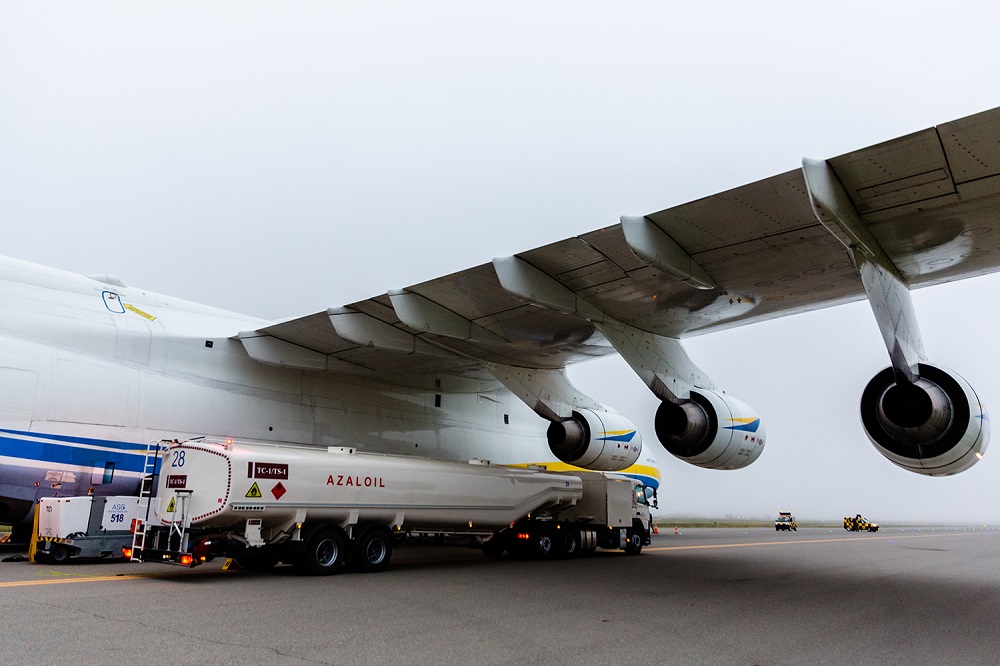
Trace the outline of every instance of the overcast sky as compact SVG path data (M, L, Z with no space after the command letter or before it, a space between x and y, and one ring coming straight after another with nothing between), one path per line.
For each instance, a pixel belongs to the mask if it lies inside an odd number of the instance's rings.
M504 3L4 3L0 12L0 253L81 273L111 273L144 288L267 318L291 317L355 301L618 222L619 215L649 213L795 168L803 157L826 158L1000 105L1000 50L995 46L1000 4L924 2L832 3L818 10L802 2L715 3ZM861 512L876 520L999 520L1000 450L961 475L935 480L897 469L874 450L860 427L857 404L864 384L889 361L867 302L863 302L690 339L689 354L722 388L758 409L770 435L763 456L745 471L717 472L691 467L661 452L652 430L655 399L617 356L572 369L578 387L633 419L663 463L662 509L669 514L766 515L789 509L806 518L835 518ZM993 275L913 293L930 359L961 373L995 411L1000 410L996 308L1000 279Z

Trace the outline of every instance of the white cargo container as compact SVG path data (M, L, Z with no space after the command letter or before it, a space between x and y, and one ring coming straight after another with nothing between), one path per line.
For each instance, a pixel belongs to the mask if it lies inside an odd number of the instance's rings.
M649 513L640 484L643 511L636 522L636 481L593 474L588 484L602 488L601 510L587 509L597 519L602 536L580 529L594 522L578 511L567 521L559 517L584 499L584 483L578 475L496 466L481 461L447 462L410 457L360 453L348 448L319 449L239 442L196 440L169 446L162 455L157 493L144 528L136 539L133 559L194 565L218 555L235 557L246 566L265 567L280 561L294 563L311 573L334 573L346 562L368 572L385 568L398 537L410 532L479 535L493 544L486 550L546 555L566 551L569 556L601 542L637 546L648 540ZM578 534L568 544L553 535ZM614 529L613 540L602 533Z
M42 498L38 501L38 531L34 559L61 562L71 557L122 557L122 548L132 542L131 528L139 516L140 498L135 496L118 496L99 497L87 496Z

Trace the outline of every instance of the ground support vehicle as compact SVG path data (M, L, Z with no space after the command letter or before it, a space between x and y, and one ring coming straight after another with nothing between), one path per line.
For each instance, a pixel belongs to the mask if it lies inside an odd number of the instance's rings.
M38 529L34 553L35 561L61 563L72 557L89 558L112 557L122 557L122 548L131 544L133 540L132 529L141 511L145 513L145 504L136 496L119 496L97 497L89 496L41 498L38 505Z
M774 523L776 531L797 531L797 524L791 512L779 512L779 516Z
M844 529L850 531L860 531L877 532L879 528L878 524L870 522L859 514L854 517L844 517Z
M474 460L466 463L434 461L412 457L361 453L349 448L333 447L326 449L226 441L196 440L171 444L163 453L156 495L128 553L133 560L164 562L193 566L217 556L231 557L246 568L265 568L284 561L312 574L337 573L346 563L361 571L380 571L388 565L394 545L407 533L472 536L485 543L487 550L544 557L558 553L569 555L599 546L623 548L636 553L649 538L650 520L644 487L634 480L620 475L552 473L539 469L516 469Z

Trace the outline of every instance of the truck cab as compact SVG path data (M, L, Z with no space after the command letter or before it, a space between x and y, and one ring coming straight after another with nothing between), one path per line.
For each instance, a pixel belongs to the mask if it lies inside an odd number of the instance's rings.
M515 536L513 541L509 540L506 548L510 553L544 558L550 556L546 543L546 534L555 535L551 556L573 557L580 552L586 552L598 548L623 550L628 555L640 554L643 546L651 544L652 522L648 493L645 486L634 478L615 473L584 471L575 471L571 474L583 483L583 497L574 504L554 512L551 521L519 522L511 531Z

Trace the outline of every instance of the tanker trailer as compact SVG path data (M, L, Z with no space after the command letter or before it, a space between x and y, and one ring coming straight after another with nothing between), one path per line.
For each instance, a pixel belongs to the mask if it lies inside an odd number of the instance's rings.
M583 496L581 479L575 475L496 466L482 461L444 462L406 456L360 453L351 448L333 447L326 450L295 446L201 439L171 444L163 452L156 496L151 500L148 517L138 528L129 556L132 560L162 562L193 566L217 556L233 557L244 567L265 568L284 561L312 574L332 574L349 564L362 571L381 571L388 565L396 536L412 530L454 534L492 535L528 518L553 522L560 509L574 506Z

